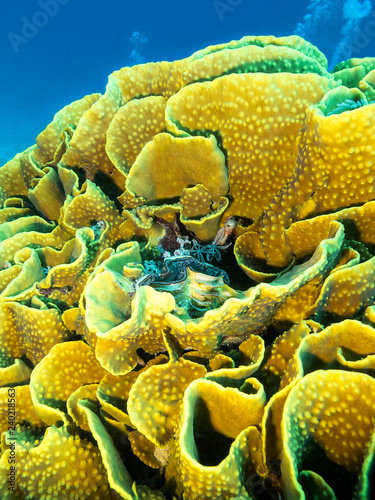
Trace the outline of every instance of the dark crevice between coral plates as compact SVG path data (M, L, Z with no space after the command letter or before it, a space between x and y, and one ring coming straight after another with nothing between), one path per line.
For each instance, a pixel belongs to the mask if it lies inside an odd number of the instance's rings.
M113 201L117 209L120 213L124 206L119 202L117 198L122 194L122 190L116 185L110 177L102 172L98 171L95 175L94 179L94 183L103 191L105 195L107 195L110 200Z
M203 400L199 399L196 406L193 428L194 439L198 454L198 460L201 465L206 466L216 466L222 462L228 455L234 439L225 436L212 427L210 415L210 411Z
M230 447L234 440L226 437L219 433L215 432L208 434L201 434L197 432L194 432L194 438L198 451L198 460L201 465L206 466L216 466L219 464L228 456Z
M310 438L308 444L301 462L298 466L300 472L310 470L320 475L324 480L334 491L337 499L344 500L351 500L354 496L354 492L358 476L330 460L322 448L314 441ZM306 498L310 498L307 490L306 492Z

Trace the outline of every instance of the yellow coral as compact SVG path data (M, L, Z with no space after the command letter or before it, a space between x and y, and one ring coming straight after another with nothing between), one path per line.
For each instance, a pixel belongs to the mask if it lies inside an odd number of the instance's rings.
M182 89L174 96L168 100L166 113L168 130L180 135L185 134L187 130L194 135L198 129L201 134L219 133L226 154L229 173L230 193L233 201L226 214L255 218L266 207L278 190L291 178L297 153L296 136L303 123L304 115L306 107L318 101L330 87L329 79L313 74L291 74L287 73L273 74L261 73L257 74L232 74L207 82L190 85Z
M180 358L169 345L170 359L168 363L152 366L138 377L129 393L128 408L130 419L133 425L153 443L160 447L166 445L173 435L178 421L179 413L185 389L190 385L192 381L205 375L206 370L202 365Z
M80 404L81 409L86 415L92 433L97 442L102 457L103 463L107 471L109 484L116 491L120 497L126 500L165 500L164 495L160 492L151 490L146 486L136 486L133 482L118 453L110 436L103 425L103 423L95 412L95 408L90 403L82 401Z
M321 476L323 484L330 486L336 493L336 498L340 498L350 490L353 496L357 481L361 479L361 469L366 468L367 455L372 452L370 446L374 432L373 397L375 385L374 379L365 374L353 373L337 370L318 370L304 377L290 392L285 405L282 426L283 451L282 468L282 478L286 499L305 499L304 487L311 488L309 476L311 470ZM305 465L308 451L305 446L309 443L308 448L322 450L321 457L314 465ZM307 477L300 477L305 468Z
M356 100L364 97L360 90L347 88L342 86L328 92L319 104L307 108L304 128L299 143L300 148L295 172L288 185L277 194L265 213L260 234L263 249L269 264L283 266L290 261L292 254L284 235L284 230L290 226L295 219L302 219L308 216L341 209L349 205L360 204L370 201L374 196L372 150L369 146L375 127L375 123L372 104L338 114L329 114L338 104L346 99Z
M349 220L357 233L357 237L364 243L375 243L374 235L375 231L374 223L375 219L375 202L371 201L358 207L351 207L346 209L335 211L334 213L317 216L312 218L295 222L288 228L285 234L287 242L296 257L302 258L312 253L320 241L328 236L329 230L329 225L332 220Z
M92 94L63 108L36 140L36 144L0 168L0 410L2 417L0 492L1 498L123 498L127 500L176 498L209 500L258 498L261 487L274 498L339 498L347 496L369 499L374 446L374 407L375 331L374 306L374 206L373 144L375 85L375 59L349 60L328 73L325 55L300 37L246 37L240 40L208 47L181 61L144 64L112 73L104 95ZM17 453L17 479L14 491L8 491L9 460ZM14 398L14 434L8 426ZM236 232L225 233L229 223L236 225ZM341 317L356 318L330 324Z
M0 433L2 433L14 429L19 424L32 426L40 428L44 428L45 424L39 417L35 411L30 393L30 389L28 385L21 385L9 390L9 387L0 388ZM11 435L16 436L15 431Z
M132 68L124 68L113 73L109 79L105 94L84 113L70 142L67 150L60 161L63 166L81 166L86 169L90 176L95 176L97 171L110 175L116 185L123 189L124 181L124 176L112 163L106 153L106 133L111 122L119 108L135 97L160 94L167 98L178 90L181 85L181 74L185 67L187 60L181 60L173 63L163 62L136 66Z
M165 130L165 117L166 99L162 96L149 96L141 99L135 99L122 106L116 114L110 124L107 132L106 151L109 157L118 170L126 176L138 155L146 144L156 135Z
M26 356L31 362L35 364L41 361L49 352L52 347L68 338L68 332L62 321L61 317L57 311L53 309L39 309L26 306L16 302L0 303L0 333L1 345L0 358L1 366L8 366L12 359L19 358Z
M199 497L203 500L214 499L229 499L236 495L245 494L246 490L243 483L241 469L247 457L252 456L251 469L257 474L261 473L260 446L259 433L255 425L259 424L262 412L251 412L259 403L256 396L246 394L232 388L225 388L214 382L203 379L193 382L185 393L183 409L179 431L178 454L180 465L180 475L178 479L184 498L191 500ZM233 404L238 410L235 418L231 418ZM219 442L221 447L217 448Z
M32 372L30 383L30 389L35 409L37 413L43 421L50 425L55 425L59 422L66 420L66 403L71 395L82 385L97 382L105 375L105 371L100 365L89 346L81 341L75 341L73 342L58 344L50 351L49 355L44 358Z
M147 201L167 200L181 195L183 189L198 184L203 184L210 193L215 201L227 193L228 182L224 156L218 147L214 137L207 138L199 137L177 138L165 133L160 133L143 148L132 167L127 178L126 185L128 190ZM143 182L146 177L148 182Z
M203 184L197 184L191 188L183 188L182 194L180 198L180 202L183 206L182 213L183 217L191 218L208 214L210 210L210 207L212 202L212 198L210 193Z
M119 421L131 426L131 422L128 413L127 405L130 391L140 374L147 370L151 365L166 363L168 358L162 354L148 362L146 366L136 371L132 371L124 375L112 375L111 373L107 373L100 382L97 392L97 396L104 410Z
M39 164L44 164L52 161L56 164L60 159L64 151L60 151L60 157L56 157L56 153L59 149L60 145L64 138L64 131L68 136L72 134L82 116L99 98L101 94L92 94L85 97L66 106L55 115L54 119L46 128L46 129L37 136L36 141L38 149L34 155L34 157Z
M298 37L288 37L276 39L275 37L243 37L241 40L209 47L194 54L183 75L184 80L188 83L210 79L221 76L224 74L241 72L245 73L256 72L269 73L280 72L297 73L315 72L321 75L327 74L326 68L326 62L317 51L309 50L308 44Z
M57 497L63 499L89 499L98 500L102 498L116 499L114 492L109 486L106 472L98 448L90 442L77 436L70 435L65 427L60 428L49 427L41 443L28 448L19 440L17 446L19 457L17 465L17 479L16 490L19 497L50 498ZM2 485L1 492L5 493L6 485ZM4 464L0 464L0 468L4 470ZM7 450L3 455L8 456Z

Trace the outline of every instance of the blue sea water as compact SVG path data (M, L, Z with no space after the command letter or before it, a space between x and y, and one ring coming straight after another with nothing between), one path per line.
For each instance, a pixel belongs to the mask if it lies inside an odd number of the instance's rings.
M1 65L0 94L1 124L0 147L0 165L35 142L36 135L53 119L53 115L66 104L92 92L104 92L108 74L121 67L143 62L183 58L208 45L225 42L247 35L270 35L283 36L297 33L316 45L327 55L331 66L343 59L354 57L375 56L375 14L371 0L183 0L2 0L0 23L0 61Z

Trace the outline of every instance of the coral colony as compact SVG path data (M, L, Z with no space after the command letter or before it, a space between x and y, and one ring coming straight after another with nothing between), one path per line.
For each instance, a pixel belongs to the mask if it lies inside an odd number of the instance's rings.
M1 422L0 495L1 499L122 499L219 500L327 498L341 500L374 498L375 415L375 59L349 59L328 72L326 56L301 37L248 36L226 44L207 47L182 60L126 67L110 75L105 93L89 95L64 107L30 147L0 168L0 328Z

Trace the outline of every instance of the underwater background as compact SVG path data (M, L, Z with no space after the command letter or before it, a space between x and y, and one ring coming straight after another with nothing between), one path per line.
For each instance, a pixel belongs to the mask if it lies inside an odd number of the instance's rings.
M112 0L108 2L96 0L2 0L0 48L0 57L3 76L0 81L0 104L3 118L0 140L0 165L33 144L37 135L52 120L55 113L68 103L94 92L104 92L108 74L124 66L145 62L183 58L208 45L226 42L247 35L267 35L284 36L296 33L313 43L327 56L331 68L338 62L350 57L375 56L375 14L371 0L301 0L297 1L275 0L192 0L179 2L170 0Z

